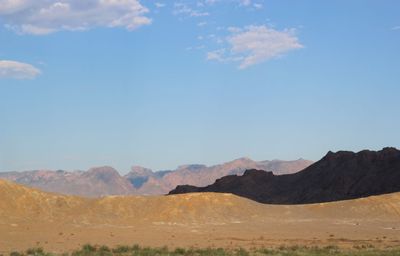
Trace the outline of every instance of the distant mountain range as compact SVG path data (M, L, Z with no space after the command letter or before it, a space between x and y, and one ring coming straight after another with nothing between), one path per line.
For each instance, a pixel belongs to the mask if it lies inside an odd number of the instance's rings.
M208 167L204 165L183 165L174 170L154 172L150 169L138 166L134 166L128 174L122 176L113 168L108 166L92 168L87 171L74 171L72 172L60 170L56 171L40 170L17 172L0 172L0 179L10 180L15 182L46 191L66 194L93 197L97 197L109 195L127 195L131 194L142 195L158 195L165 194L179 185L184 184L196 186L205 186L211 184L217 179L227 175L242 175L246 169L260 169L272 172L277 175L293 173L298 172L313 163L307 160L302 159L291 161L271 160L273 161L254 161L248 158L241 158L222 164Z
M330 152L319 161L299 172L291 174L278 176L273 173L255 169L263 169L261 168L256 168L246 171L243 176L229 175L218 179L214 184L203 187L199 187L186 185L182 185L171 191L169 194L178 194L194 192L216 192L231 193L264 203L283 204L295 204L316 203L358 198L374 195L396 192L400 192L400 151L394 148L385 148L380 151L371 151L365 150L357 153L345 151L340 151L336 153Z

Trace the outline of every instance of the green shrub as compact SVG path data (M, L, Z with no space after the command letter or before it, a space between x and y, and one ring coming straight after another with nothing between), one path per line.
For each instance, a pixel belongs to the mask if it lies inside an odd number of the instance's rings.
M249 251L248 253L245 249L241 248L237 250L236 251L236 255L239 256L249 256Z
M139 251L140 250L140 246L138 244L134 244L132 247L132 250L135 251Z
M98 252L97 255L100 256L111 256L113 255L110 248L106 246L102 245L104 246L99 247L97 251Z
M14 252L16 251L12 252L11 251L10 256L22 256L24 255L19 252Z
M185 255L186 251L185 249L181 248L177 248L174 250L174 254L183 255Z
M49 253L45 253L43 249L44 248L31 248L26 250L26 254L29 256L41 256L50 255Z
M117 248L112 249L112 252L117 254L126 253L132 250L128 247L130 246L120 246L122 245L115 247Z
M66 253L62 254L58 254L55 256L142 256L260 256L264 255L273 256L400 256L400 248L396 249L379 250L367 244L363 245L356 245L351 249L345 250L341 249L336 246L316 247L288 246L281 246L275 249L271 248L267 248L247 250L243 248L236 249L210 248L201 249L197 248L191 248L187 249L183 248L177 248L171 251L166 247L160 247L156 248L148 247L140 247L139 245L127 246L118 246L112 249L106 246L96 246L85 244L80 249L75 251L71 254ZM25 251L25 253L17 252L13 252L8 255L12 256L52 256L52 254L46 252L41 248L33 248Z
M89 244L86 244L82 246L82 251L85 252L94 252L96 251L96 247Z

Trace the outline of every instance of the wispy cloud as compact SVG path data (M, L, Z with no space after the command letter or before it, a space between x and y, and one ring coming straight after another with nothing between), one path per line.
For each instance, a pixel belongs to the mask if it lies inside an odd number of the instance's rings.
M223 39L226 47L212 51L207 53L207 59L222 62L239 62L239 68L243 69L256 64L264 62L282 55L292 50L303 48L303 46L296 37L294 29L287 29L279 31L264 25L258 26L253 25L242 28L232 27L227 29L231 34Z
M198 25L196 26L202 27L208 24L206 23L208 22L200 22L196 24Z
M263 5L259 3L254 3L253 6L255 9L262 9L263 7Z
M41 74L41 71L37 68L29 64L15 61L7 60L0 60L0 78L15 79L32 79L36 77Z
M0 15L7 28L21 34L27 34L42 35L64 30L73 31L90 29L96 27L122 27L131 30L151 23L151 19L145 16L149 10L141 4L138 0L97 0L85 1L77 0L49 1L27 0L21 1L9 0L1 1L0 8Z
M166 4L165 3L157 2L153 4L158 8L162 8L166 6Z
M199 0L198 2L197 0L197 5L200 6L212 5L220 3L232 3L237 4L240 6L250 6L253 4L253 0L203 0Z
M226 49L222 48L223 49L220 49L208 52L207 55L207 60L214 60L216 61L223 62L227 61L227 58L223 55L225 55Z
M244 6L250 6L252 3L252 1L250 0L240 0L240 4Z
M195 9L187 4L185 3L180 2L176 2L174 5L173 15L186 15L192 17L200 17L209 16L209 12L199 10Z
M400 26L395 26L390 29L392 30L400 30Z
M175 15L185 15L189 17L197 17L210 16L213 10L218 4L222 4L235 5L239 7L244 7L250 9L258 9L262 8L262 4L258 2L253 4L253 0L198 0L196 1L178 1L174 2L174 6L173 13ZM263 0L258 0L261 1Z

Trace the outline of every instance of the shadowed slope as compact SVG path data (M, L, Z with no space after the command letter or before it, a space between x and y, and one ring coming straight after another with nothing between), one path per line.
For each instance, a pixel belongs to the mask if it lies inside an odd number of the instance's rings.
M266 172L259 170L247 170L243 176L227 176L217 180L214 184L205 187L183 186L179 186L169 194L177 194L195 192L218 192L231 193L264 203L285 204L299 204L325 202L357 198L400 191L400 151L394 148L386 148L377 152L367 150L356 153L344 151L340 151L336 153L329 152L325 157L298 173L285 175L277 176L270 172Z

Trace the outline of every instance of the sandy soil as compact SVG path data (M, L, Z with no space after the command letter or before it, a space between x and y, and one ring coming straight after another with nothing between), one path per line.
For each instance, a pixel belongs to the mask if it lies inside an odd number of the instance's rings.
M0 252L19 251L38 246L54 252L62 252L75 249L86 243L103 244L110 246L139 244L143 246L193 247L255 247L289 245L336 245L346 247L371 244L377 247L385 247L400 246L400 193L332 203L291 206L278 206L261 204L229 194L219 194L209 193L154 197L108 197L100 199L89 199L45 193L8 182L0 181Z

